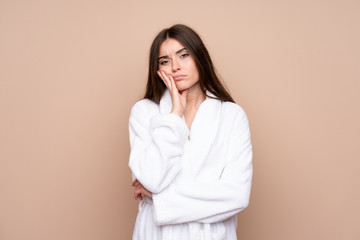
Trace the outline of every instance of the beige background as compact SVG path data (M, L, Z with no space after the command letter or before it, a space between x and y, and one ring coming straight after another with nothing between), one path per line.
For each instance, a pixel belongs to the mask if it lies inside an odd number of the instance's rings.
M199 32L210 52L218 70L236 100L247 112L251 125L254 155L254 176L250 207L238 215L238 239L256 240L339 239L353 240L360 239L360 177L358 173L360 169L360 93L360 2L347 0L328 1L312 0L281 1L277 0L233 1L95 1L76 0L68 1L20 1L0 0L0 240L101 240L130 239L137 211L137 204L132 198L131 175L128 166L129 147L128 138L128 119L130 108L143 94L146 81L148 51L152 40L160 30L175 23L185 23Z

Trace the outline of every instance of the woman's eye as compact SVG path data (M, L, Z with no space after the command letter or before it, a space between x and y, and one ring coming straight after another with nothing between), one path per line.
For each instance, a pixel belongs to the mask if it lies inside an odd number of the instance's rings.
M164 65L168 63L170 61L167 60L163 60L165 61L161 61L160 64L160 65Z
M181 58L185 58L189 56L189 54L187 53L185 53L180 56Z

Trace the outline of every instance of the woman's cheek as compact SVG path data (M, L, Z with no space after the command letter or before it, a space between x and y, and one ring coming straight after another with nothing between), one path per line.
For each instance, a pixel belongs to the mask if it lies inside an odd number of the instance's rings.
M159 70L165 72L165 74L169 75L171 72L170 70L169 72L169 67L165 66L161 66L160 65Z

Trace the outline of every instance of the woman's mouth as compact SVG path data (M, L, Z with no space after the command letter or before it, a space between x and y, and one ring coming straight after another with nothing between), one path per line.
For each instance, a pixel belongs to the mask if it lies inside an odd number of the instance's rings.
M173 76L173 79L176 81L181 80L187 76L185 75L175 75L177 76Z

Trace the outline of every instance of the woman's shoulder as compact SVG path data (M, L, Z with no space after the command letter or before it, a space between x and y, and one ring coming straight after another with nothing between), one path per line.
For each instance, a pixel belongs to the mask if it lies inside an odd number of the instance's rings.
M246 114L243 108L239 105L233 102L227 101L223 102L222 103L222 109L224 114L229 116L246 116Z
M143 98L145 99L138 100L133 106L133 108L141 108L154 107L158 107L158 104L157 104L149 99Z
M222 102L222 121L225 125L232 126L241 126L244 124L248 124L248 118L246 113L244 109L239 105L233 102Z
M131 110L130 116L133 115L151 115L157 113L159 110L159 104L156 103L148 99L141 99L134 104Z

